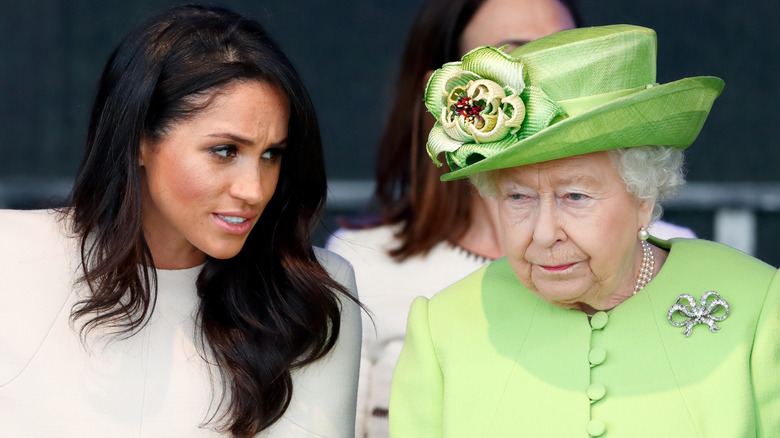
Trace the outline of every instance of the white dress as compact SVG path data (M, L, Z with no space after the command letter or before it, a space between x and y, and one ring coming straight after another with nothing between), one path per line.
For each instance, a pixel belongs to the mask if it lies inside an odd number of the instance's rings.
M158 300L150 321L140 332L129 338L112 342L92 335L85 345L69 322L71 309L84 288L73 286L79 272L76 239L69 238L53 213L42 211L1 211L0 216L0 241L4 242L0 256L0 433L2 437L181 437L225 436L201 425L213 414L212 384L220 395L219 381L214 379L196 347L194 317L198 304L194 282L201 267L174 271L158 270ZM360 349L360 312L355 304L342 298L342 329L334 349L325 358L293 373L293 399L282 419L257 436L268 437L349 437L353 435L356 387ZM348 263L332 253L317 249L318 258L334 279L355 293L353 272Z
M339 230L327 241L326 248L346 258L354 266L357 285L363 303L373 317L373 321L365 316L363 320L363 343L358 394L356 433L357 437L384 438L388 436L388 406L393 371L405 338L407 316L412 302L416 296L431 298L434 294L478 269L490 261L445 242L438 243L427 255L410 257L400 264L387 253L401 243L394 237L397 226L381 226L362 230ZM674 237L695 237L692 230L663 222L656 222L651 228L651 234L663 239Z

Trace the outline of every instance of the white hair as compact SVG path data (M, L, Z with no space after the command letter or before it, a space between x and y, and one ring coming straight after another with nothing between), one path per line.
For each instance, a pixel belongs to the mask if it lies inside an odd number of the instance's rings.
M661 217L663 209L660 203L673 197L685 182L683 165L684 161L683 152L677 148L662 146L644 146L614 149L607 151L612 163L625 185L627 191L640 201L654 202L651 222L655 222ZM498 170L477 173L469 176L469 180L478 190L481 196L487 196L496 197Z

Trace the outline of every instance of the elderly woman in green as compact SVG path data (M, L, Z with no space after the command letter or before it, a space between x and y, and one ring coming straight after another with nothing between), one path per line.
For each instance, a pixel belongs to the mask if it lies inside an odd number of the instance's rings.
M664 241L649 236L646 230L660 215L659 203L682 184L682 152L696 137L724 83L715 77L689 78L661 85L655 83L656 36L651 29L622 25L566 31L537 40L506 54L490 47L479 48L434 72L426 91L426 106L437 119L427 147L435 162L443 152L452 171L442 179L471 178L482 194L496 197L506 255L429 299L417 298L410 312L406 341L394 375L390 406L390 433L394 437L479 436L745 437L780 436L780 282L774 268L733 249L707 241L680 239Z

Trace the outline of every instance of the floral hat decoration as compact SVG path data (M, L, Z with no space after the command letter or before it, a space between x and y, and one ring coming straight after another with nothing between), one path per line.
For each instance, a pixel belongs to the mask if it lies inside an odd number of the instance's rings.
M452 171L442 176L442 181L459 179L477 172L525 165L587 153L625 147L660 145L684 149L694 141L703 126L714 100L723 88L723 81L715 77L692 77L660 85L656 83L656 35L652 29L629 25L614 25L562 31L526 44L507 54L497 48L482 46L464 55L460 62L447 63L433 73L425 89L425 105L437 120L428 137L427 150L434 162L440 166L439 155L443 153Z

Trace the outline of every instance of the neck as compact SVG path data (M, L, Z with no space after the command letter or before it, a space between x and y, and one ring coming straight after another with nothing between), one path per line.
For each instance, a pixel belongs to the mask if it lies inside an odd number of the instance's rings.
M470 252L492 259L496 259L504 256L504 251L501 245L500 232L500 225L498 214L497 201L493 198L483 198L474 192L472 195L471 221L469 226L465 233L457 240L456 244L464 248Z
M188 269L199 265L205 262L205 253L190 245L184 244L178 246L172 243L166 243L162 242L158 239L151 238L146 232L147 243L149 246L154 262L154 268L168 270L173 270Z

